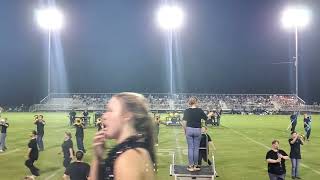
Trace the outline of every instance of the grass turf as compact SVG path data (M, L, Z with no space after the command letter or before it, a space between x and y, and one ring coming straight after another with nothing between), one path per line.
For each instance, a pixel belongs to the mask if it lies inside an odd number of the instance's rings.
M270 116L240 115L223 115L221 121L223 126L219 127L209 127L209 132L217 149L214 153L219 180L267 180L267 166L265 160L265 155L273 139L280 139L280 147L288 153L290 152L288 141L289 133L286 129L289 122L289 116L280 116L274 115ZM2 117L7 117L9 121L10 125L7 136L7 145L9 149L5 152L0 154L0 180L19 180L30 173L24 164L30 131L34 129L33 120L34 113L2 113ZM61 145L63 141L65 131L71 131L74 135L75 129L67 126L68 122L67 113L40 113L44 115L46 122L44 139L45 151L40 153L40 159L34 164L41 169L39 180L59 179L63 176L62 156L57 153L61 151ZM173 152L176 154L176 163L181 164L187 164L187 157L186 142L183 131L180 127L167 127L161 124L159 139L159 145L157 149L158 166L159 170L157 176L159 180L174 179L169 174L169 165L171 162ZM302 161L303 165L300 167L301 177L307 180L317 180L320 176L320 156L319 151L320 147L319 136L320 138L319 116L313 114L311 141L306 143L302 148ZM85 146L88 151L85 155L85 161L90 163L92 155L91 144L93 136L96 131L96 128L89 128L85 130ZM302 116L299 116L299 121L297 127L298 132L303 132L302 121ZM290 177L291 162L287 159L287 178ZM73 137L74 146L76 149L76 142ZM109 142L109 147L113 142Z

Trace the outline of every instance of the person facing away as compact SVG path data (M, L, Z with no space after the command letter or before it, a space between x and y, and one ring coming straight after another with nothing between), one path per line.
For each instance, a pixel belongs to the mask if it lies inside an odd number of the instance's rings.
M188 103L190 107L184 111L182 127L184 128L184 131L186 136L188 147L188 157L189 165L187 166L187 170L190 171L196 171L200 170L200 166L198 166L199 152L200 143L201 137L201 120L207 120L209 115L211 118L212 114L213 113L209 113L208 116L205 113L201 108L198 108L198 101L196 97L191 97L188 102Z
M279 141L277 140L273 140L272 142L272 146L271 150L268 151L266 155L266 159L268 166L268 171L269 179L272 180L285 180L286 173L285 160L289 159L289 158L286 152L280 149L279 148Z
M85 180L89 179L90 165L87 163L83 162L83 159L84 153L80 150L76 152L76 161L70 164L66 169L63 176L64 180Z
M297 132L293 131L291 134L291 138L288 140L290 145L290 156L292 167L291 176L292 174L292 179L301 179L299 175L299 167L301 159L301 155L300 146L304 144L303 140Z
M38 160L39 156L39 153L37 144L36 139L37 133L34 129L31 133L30 138L31 138L28 144L27 157L28 158L25 162L25 166L27 166L32 174L32 176L30 177L40 176L39 170L38 168L34 166L34 162Z
M103 129L97 132L93 140L93 159L91 166L90 179L93 180L130 180L155 180L155 163L156 165L154 146L154 123L148 111L147 101L142 94L124 92L114 95L107 104L105 112L102 117ZM105 151L105 142L111 139L115 139L117 145L110 150L106 159L103 158Z
M45 120L43 119L43 115L39 115L37 119L35 120L34 124L36 125L37 137L37 143L40 151L43 151L44 149L43 139L44 133L44 127L46 124Z

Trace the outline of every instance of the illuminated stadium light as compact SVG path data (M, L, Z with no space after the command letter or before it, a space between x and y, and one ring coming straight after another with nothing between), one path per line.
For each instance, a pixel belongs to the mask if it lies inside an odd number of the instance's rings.
M165 29L166 30L173 30L178 29L182 26L184 18L184 14L181 8L180 8L176 6L171 6L165 5L160 8L157 13L157 20L161 28Z
M287 28L298 27L304 27L309 24L310 20L310 12L308 9L301 7L292 7L287 9L283 12L281 21L282 21L283 26Z
M299 92L298 79L299 81L298 74L298 70L299 54L298 49L299 45L298 40L299 40L298 36L298 32L299 28L302 28L309 24L310 20L310 11L307 9L303 7L290 7L283 11L282 18L281 20L284 27L289 28L293 28L295 31L295 57L294 55L295 63L295 93L297 97Z
M64 18L62 12L55 8L46 8L44 9L36 10L35 14L36 20L39 26L44 29L49 30L58 30L62 28L64 24Z

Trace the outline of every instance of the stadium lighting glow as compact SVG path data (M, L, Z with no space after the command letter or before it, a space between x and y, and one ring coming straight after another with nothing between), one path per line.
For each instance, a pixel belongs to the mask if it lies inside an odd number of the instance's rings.
M157 20L161 28L165 29L166 30L174 30L179 28L182 26L184 17L184 14L181 8L174 6L165 5L160 8L157 13Z
M285 9L282 15L282 19L281 19L283 26L287 28L298 27L303 27L309 24L310 20L310 12L308 9L301 7L292 7Z
M64 18L62 12L55 8L44 8L46 9L42 9L36 10L35 14L36 20L39 26L44 29L49 30L58 30L62 28L64 24Z

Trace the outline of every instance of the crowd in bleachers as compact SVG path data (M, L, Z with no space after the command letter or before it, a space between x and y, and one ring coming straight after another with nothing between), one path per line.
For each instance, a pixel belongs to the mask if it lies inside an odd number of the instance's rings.
M257 109L264 109L273 110L281 108L281 106L288 106L293 107L298 105L303 102L294 95L256 95L228 94L224 95L220 94L172 94L174 95L166 94L144 94L148 101L152 110L182 110L187 108L187 100L192 96L198 97L199 102L199 106L205 110L211 110L220 109L252 111ZM112 94L74 94L63 97L59 96L57 97L53 96L44 104L49 104L53 105L62 104L69 107L83 109L85 108L90 109L97 109L99 107L104 107L105 103L112 97ZM58 101L60 100L64 102Z

